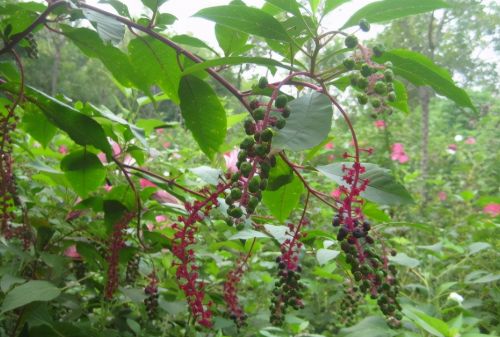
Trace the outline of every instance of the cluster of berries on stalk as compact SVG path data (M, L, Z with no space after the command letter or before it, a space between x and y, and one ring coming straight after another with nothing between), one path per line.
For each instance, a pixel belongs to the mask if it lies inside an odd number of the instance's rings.
M300 282L302 269L299 263L299 255L303 246L300 240L303 236L300 232L301 224L296 226L290 223L288 227L287 235L291 238L287 238L280 246L281 255L276 258L276 262L278 265L278 280L275 284L272 301L270 308L271 313L270 320L271 324L278 326L283 325L286 313L289 307L295 310L302 309L304 305L302 298L302 293L305 289L305 285Z
M134 212L126 212L114 226L113 231L109 240L107 251L107 259L108 265L107 280L104 293L105 299L112 299L115 292L119 285L119 256L121 249L125 247L124 232L128 224L134 217Z
M145 303L147 313L149 318L152 319L156 318L157 313L158 309L158 301L159 295L158 290L158 286L159 280L154 272L149 275L149 284L145 287L144 291L147 297L144 300L144 305Z
M225 200L228 207L227 213L230 217L227 224L241 223L243 217L251 215L259 204L262 198L262 191L266 189L270 170L276 165L276 159L274 155L270 155L272 140L275 132L273 128L282 129L286 124L286 120L290 115L291 111L287 105L288 99L286 95L276 95L276 98L273 97L269 103L263 103L255 99L250 102L253 118L249 118L244 121L244 128L247 136L240 144L240 148L237 164L238 171L230 176L232 187ZM269 85L266 78L262 77L259 81L259 88L265 88ZM274 100L274 108L271 107Z
M224 300L229 310L229 315L230 319L234 321L238 329L244 327L248 325L246 321L248 317L245 313L239 301L237 294L237 287L241 280L245 271L248 255L243 258L239 259L235 269L231 270L227 275L227 279L224 283L223 289L224 291Z
M136 254L128 261L126 271L125 282L128 284L133 284L139 275L139 267L140 259L139 255Z
M355 324L357 320L359 305L363 299L362 295L359 292L357 287L353 285L351 280L347 280L345 283L345 287L343 291L343 297L339 305L339 310L334 313L336 323L336 327L347 327L351 326Z

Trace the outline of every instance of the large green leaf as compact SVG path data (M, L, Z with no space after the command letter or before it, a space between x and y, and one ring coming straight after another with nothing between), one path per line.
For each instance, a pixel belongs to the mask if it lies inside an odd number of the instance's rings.
M45 115L49 121L60 129L68 134L71 139L82 146L91 145L110 155L112 151L103 129L100 124L90 117L81 113L77 110L54 98L46 95L46 94L28 86L25 86L25 96L33 103L38 106ZM0 87L9 91L16 92L16 86L11 84L3 84Z
M196 13L195 15L239 31L250 34L270 39L288 42L290 39L282 25L274 17L259 9L243 6L228 5L226 6L217 6L203 9Z
M360 179L369 181L368 185L365 191L361 193L361 196L375 203L391 205L392 204L406 204L413 203L413 199L404 186L399 183L394 179L389 170L382 168L375 164L366 163L362 163L366 170L366 172L360 175ZM343 162L317 167L317 170L338 184L348 187L347 183L342 178L344 174L342 168L344 165L349 168L352 167L352 163L348 162Z
M85 150L80 150L70 153L69 155L65 156L61 162L61 170L65 172L66 177L77 194L83 197L87 197L89 193L93 191L103 184L106 176L106 171L99 159L96 155Z
M437 318L432 317L421 311L413 308L404 308L404 314L421 328L425 330L433 336L440 337L447 337L451 336L450 331L450 327L443 321Z
M224 52L225 55L228 56L244 47L249 37L249 35L245 33L235 30L219 24L215 24L215 32L216 38L220 47Z
M270 3L279 8L292 14L297 16L301 16L301 14L299 6L296 0L264 0L269 3Z
M184 34L180 34L182 35L177 35L170 38L175 43L187 45L192 47L206 49L211 51L217 54L215 50L203 41L197 38Z
M179 92L181 112L186 124L187 128L192 132L193 136L205 154L211 159L225 140L227 125L226 114L224 109L213 89L205 82L194 76L189 75L183 77L180 83Z
M464 107L468 107L475 110L475 108L466 92L462 89L456 86L451 76L447 70L438 66L431 60L425 56L419 53L402 49L397 49L386 52L380 57L373 58L376 62L382 63L389 61L393 63L395 74L405 78L412 83L418 86L428 85L432 87L437 93L450 99L459 105Z
M440 0L382 0L367 5L352 15L344 25L343 28L351 27L358 24L362 18L371 23L375 23L384 22L407 16L428 12L442 8L450 7L444 1Z
M253 57L236 56L232 57L228 57L209 60L194 65L185 69L182 75L192 74L205 69L212 67L223 65L255 64L266 66L274 72L276 71L275 67L279 67L287 69L292 69L291 67L269 58L261 57Z
M294 176L293 172L289 165L285 163L285 162L282 158L278 156L276 162L276 166L271 169L269 174L268 183L266 189L270 191L276 191L281 187L291 182Z
M326 0L323 12L323 15L325 15L343 4L352 1L350 0Z
M124 24L107 15L100 13L90 9L84 8L82 11L85 17L90 21L95 24L97 32L102 40L107 42L109 41L116 44L121 42L123 38L125 32L125 28Z
M270 210L271 214L277 218L280 222L284 222L288 218L290 214L296 207L300 201L300 197L303 191L303 185L301 181L295 175L291 182L285 185L281 186L278 190L274 191L263 191L263 202L266 207Z
M331 103L327 96L320 93L316 92L304 95L287 104L291 110L291 114L287 121L285 127L277 132L277 134L273 139L273 147L298 151L311 148L319 144L327 137L331 127L333 111Z
M60 295L60 290L51 283L45 281L33 280L16 287L9 292L8 292L3 301L1 309L1 313L6 312L36 301L51 301Z
M24 111L25 111L22 122L23 128L36 140L44 147L47 147L48 143L52 140L57 131L57 129L46 117L34 104L26 104Z
M128 48L131 62L138 72L141 72L148 86L158 84L162 89L175 103L179 104L178 93L180 75L181 71L178 65L176 52L171 48L159 41L149 37L141 37L130 41Z

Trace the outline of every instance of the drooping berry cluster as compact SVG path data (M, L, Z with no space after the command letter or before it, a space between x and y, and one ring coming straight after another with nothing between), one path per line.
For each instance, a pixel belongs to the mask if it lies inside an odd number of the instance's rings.
M303 308L304 304L302 298L302 293L305 287L300 281L302 268L299 264L299 255L303 245L299 240L304 236L300 232L301 225L288 224L288 230L287 234L291 237L287 239L280 245L281 255L275 259L279 269L278 273L279 279L275 284L275 288L273 291L272 303L270 307L271 314L270 321L272 325L280 326L284 323L285 315L289 306L295 310Z
M339 306L339 310L334 312L335 320L335 326L339 328L343 327L347 327L351 326L356 323L358 314L359 305L363 299L357 288L353 285L351 280L347 280L343 292L344 292L342 300Z
M128 262L127 264L125 282L128 284L133 284L137 278L139 274L139 267L140 259L139 255L134 255Z
M145 303L147 313L149 318L152 319L156 318L158 309L158 301L159 295L158 290L158 286L159 280L154 272L149 275L149 284L145 287L144 291L147 297L144 300L144 305Z
M126 229L128 224L134 217L134 212L126 212L118 222L114 225L112 234L109 240L107 251L107 259L108 265L107 280L104 293L105 298L112 299L114 293L119 285L119 254L121 249L125 246L124 235L124 229Z
M212 327L212 313L210 310L211 302L204 304L204 299L205 295L204 288L204 284L198 280L199 273L194 250L189 247L196 243L197 223L203 220L213 207L218 207L218 202L217 198L229 185L227 184L219 184L215 192L202 201L196 201L192 203L185 202L185 208L189 216L178 216L178 222L171 227L176 231L172 247L172 251L179 261L174 263L176 267L176 278L181 289L185 294L191 313L198 323L206 327ZM180 223L184 224L181 227Z
M241 222L241 220L233 220L242 218L244 215L248 216L253 213L260 202L262 195L261 191L267 187L267 181L270 169L276 165L276 159L273 155L269 155L274 134L273 127L281 129L286 125L286 120L290 115L291 111L287 105L288 99L286 95L277 95L278 91L275 87L275 93L269 102L263 103L255 99L249 104L252 109L252 118L245 120L244 127L247 137L241 142L237 165L238 171L231 176L232 187L226 198L226 202L229 206L227 213L233 219L228 222L232 225L235 222ZM263 89L269 86L267 79L263 77L259 82L259 87Z
M229 316L235 323L238 329L247 325L246 321L248 317L245 313L239 301L237 294L237 288L246 269L246 263L248 256L243 257L245 258L240 258L235 269L231 270L227 275L227 279L224 283L223 290L224 288L224 300L229 310Z

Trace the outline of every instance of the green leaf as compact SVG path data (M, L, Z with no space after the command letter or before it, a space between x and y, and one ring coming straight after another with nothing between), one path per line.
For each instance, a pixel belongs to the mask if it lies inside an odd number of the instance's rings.
M269 236L261 232L250 229L245 229L231 236L228 240L237 240L241 239L246 240L256 238L269 238Z
M288 42L290 39L282 25L272 16L259 9L243 6L228 5L226 6L217 6L203 9L196 13L195 16L201 17L233 29L246 33L270 39Z
M350 27L358 24L361 19L364 19L371 23L377 23L384 22L407 16L419 14L436 10L442 8L450 7L443 0L420 0L416 1L412 0L384 0L368 4L368 5L362 8L351 16L342 28Z
M189 170L206 182L212 185L217 185L219 182L219 178L222 174L222 171L208 166L199 166L201 167L192 168Z
M87 197L89 193L95 190L102 185L106 177L106 171L99 159L96 155L85 150L80 150L70 153L69 155L65 156L61 162L61 168L65 173L66 177L77 194L83 197Z
M340 330L339 337L388 337L396 335L388 326L385 320L382 317L370 316L365 318L359 322L355 325L348 328L344 328Z
M301 16L301 14L299 6L296 0L265 0L266 2L271 4L279 8L292 14L297 16Z
M464 107L468 107L476 111L476 109L472 103L470 98L464 90L456 86L451 76L447 70L438 66L431 60L425 56L419 53L407 50L399 49L385 52L381 57L374 57L375 62L383 63L390 60L394 66L394 73L406 79L415 85L420 86L428 85L432 87L438 94L446 97L452 100L459 105Z
M106 42L110 41L114 44L120 43L123 39L125 31L125 25L111 17L87 8L82 8L82 12L87 19L95 24L97 32L99 36L102 40Z
M44 147L48 147L47 146L57 132L57 129L35 105L31 104L25 106L25 113L23 117L22 124L24 129L36 140Z
M317 260L320 265L324 265L330 261L336 258L340 253L340 251L333 250L327 249L319 249L316 254L316 258Z
M193 136L198 143L203 152L210 158L217 152L219 148L224 142L226 134L227 125L226 114L224 109L218 98L213 90L207 83L192 75L188 75L183 77L180 83L179 92L181 113L186 123L187 128L192 132Z
M406 113L409 113L410 111L408 103L408 96L407 91L405 85L401 82L397 80L393 82L394 87L394 91L396 95L396 101L392 102L388 102L389 105L393 107Z
M398 253L397 255L393 257L389 257L390 261L399 265L401 265L410 268L414 268L420 265L420 261L414 258L409 257L409 256L404 253Z
M141 0L144 5L153 11L155 11L162 5L169 0Z
M50 122L69 135L70 138L76 143L83 146L87 145L91 145L101 150L107 154L111 155L112 151L103 129L100 124L90 117L81 113L77 110L54 98L46 95L46 94L28 86L25 86L25 95L29 100L40 108ZM12 86L12 84L3 84L0 87L10 91L16 90L16 86Z
M267 190L263 192L263 204L270 210L271 214L277 218L280 222L284 222L288 218L290 214L296 207L300 201L300 197L303 191L303 185L301 181L295 176L294 176L291 182L281 187L275 191L267 191Z
M276 166L271 169L269 173L268 183L266 189L266 190L271 191L276 191L281 187L289 183L293 180L294 175L292 170L281 157L277 156L276 159Z
M325 15L334 10L338 7L345 3L352 1L350 0L326 0L324 8L323 15Z
M51 283L44 281L33 280L13 288L5 297L1 309L2 314L6 312L36 301L50 301L56 298L60 295L60 290Z
M450 336L450 329L448 325L443 321L439 319L432 317L428 315L423 312L413 308L405 308L403 313L421 328L425 330L432 335L438 337L446 337Z
M217 54L217 52L203 41L197 38L184 34L180 34L182 35L177 35L172 37L171 40L176 43L191 46L197 48L206 49L211 51Z
M280 67L286 69L294 69L289 66L275 60L269 58L261 57L250 57L236 56L234 57L228 57L208 60L201 63L196 64L190 67L186 68L182 74L184 75L192 74L206 69L212 67L223 65L255 64L260 65L266 66L275 72L275 67Z
M291 113L284 128L278 131L272 142L273 147L298 151L311 148L321 143L328 135L331 128L333 111L331 103L327 96L320 93L316 92L304 95L287 104L291 111Z
M169 95L169 98L177 104L179 103L178 93L179 83L181 72L177 62L176 51L159 41L149 37L141 37L130 41L128 48L131 62L144 79L148 87L157 83L165 93Z
M220 47L224 51L224 55L228 56L237 51L241 50L245 45L249 37L249 35L245 33L235 30L219 24L215 24L215 32L216 38Z
M473 242L475 243L471 243L467 248L468 252L470 255L475 254L485 249L488 249L492 246L488 243L484 242Z
M414 202L411 196L405 188L405 187L396 181L387 169L382 168L375 164L366 163L362 163L366 170L366 172L360 175L360 179L364 180L368 179L369 183L365 191L361 193L361 196L375 203L391 205L396 204L410 204ZM317 167L318 171L337 183L349 187L342 178L344 174L342 170L343 165L350 168L353 164L349 162L343 162Z
M110 5L116 10L119 15L127 17L130 17L130 14L128 8L125 4L118 0L100 0L99 3L106 3Z

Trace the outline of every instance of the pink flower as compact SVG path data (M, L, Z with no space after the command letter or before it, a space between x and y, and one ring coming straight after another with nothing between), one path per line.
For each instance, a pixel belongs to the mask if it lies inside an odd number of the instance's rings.
M500 204L496 203L491 203L484 206L483 211L486 214L488 214L493 217L500 215Z
M391 159L395 161L399 161L399 163L403 164L408 162L409 158L404 149L404 145L400 143L396 143L392 145L392 148Z
M155 217L155 220L158 222L165 222L167 219L168 218L164 215L159 215Z
M103 152L99 153L98 152L97 156L101 162L102 164L106 164L107 163L107 159L105 153L101 153Z
M164 129L162 128L158 128L160 129L155 129L156 134L160 135L164 133Z
M476 139L473 137L468 137L465 141L465 143L471 145L476 144Z
M447 195L444 191L440 191L438 194L438 196L439 200L443 202L443 201L447 200Z
M162 144L163 148L167 149L168 148L171 146L171 142L167 142L169 141L165 142Z
M64 155L66 155L68 153L68 149L67 146L63 145L61 145L58 150L58 152Z
M239 149L233 149L233 150L224 154L224 156L226 167L230 173L234 173L238 172L238 169L236 165L238 160L238 157Z
M121 152L121 148L118 143L117 143L113 141L112 141L111 145L112 145L113 154L116 156L120 154Z
M176 197L169 193L163 190L159 190L153 194L153 198L159 202L162 203L181 204L181 203Z
M332 162L333 160L334 162L335 156L333 155L334 154L330 155L327 157L328 161Z
M80 260L81 258L80 254L77 252L76 245L70 245L64 252L64 256L66 256L72 259L76 260Z
M341 195L342 195L342 191L338 188L330 192L331 197L337 200L340 199Z
M157 187L157 185L146 179L142 178L138 181L140 182L140 186L143 188L148 187Z
M375 127L381 129L386 127L385 121L383 120L378 120L374 122Z
M323 147L327 150L332 150L334 148L334 144L332 142L330 142L328 143Z

